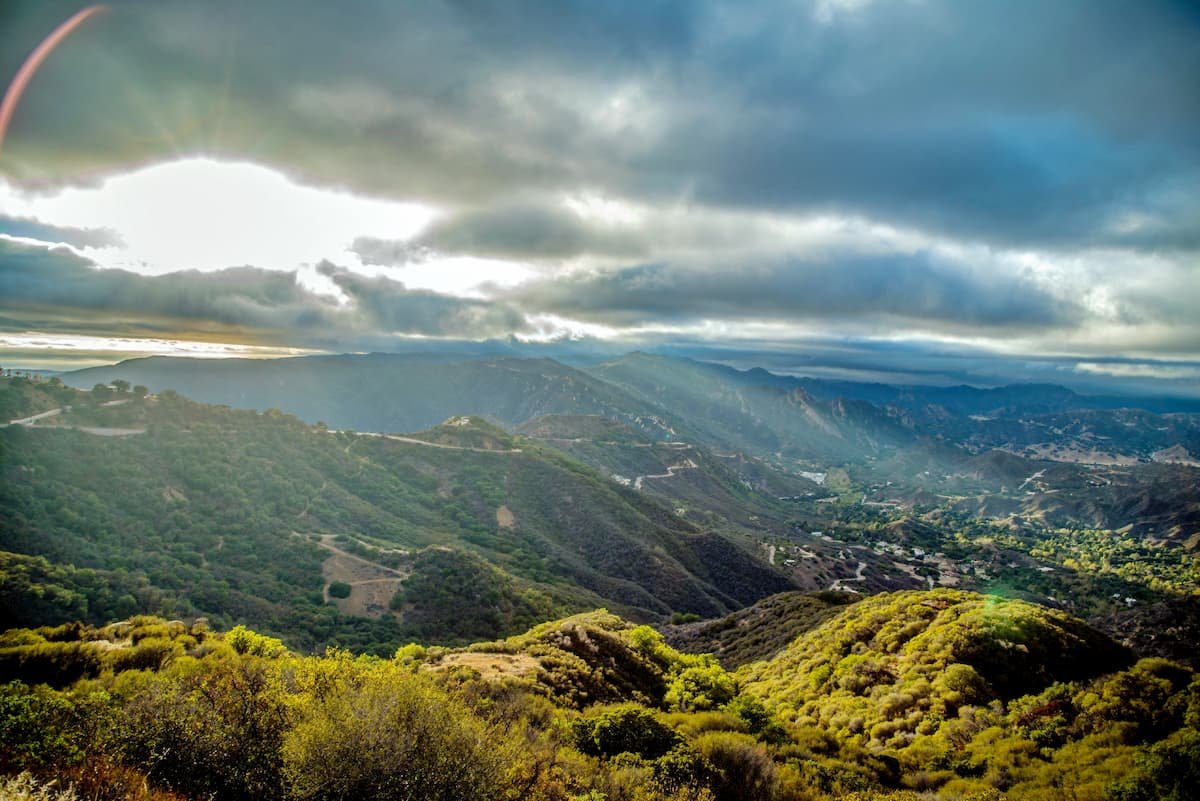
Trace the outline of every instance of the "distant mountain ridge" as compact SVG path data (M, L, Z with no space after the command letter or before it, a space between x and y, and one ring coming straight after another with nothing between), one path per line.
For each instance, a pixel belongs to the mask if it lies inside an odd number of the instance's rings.
M801 388L819 402L841 398L909 409L935 405L959 415L999 413L1034 414L1082 410L1140 409L1154 413L1200 413L1200 400L1177 397L1086 395L1054 383L1020 383L994 387L909 385L834 380L773 373L759 366L743 370L729 366L689 358L636 351L599 363L608 365L639 360L654 363L678 362L735 384L789 389ZM130 359L115 364L66 372L61 377L70 385L87 389L89 378L99 379L114 370L154 380L181 379L188 371L236 377L240 369L262 368L266 364L291 368L344 369L353 364L373 368L403 365L464 364L470 362L520 362L551 363L590 374L596 372L594 365L578 366L577 361L544 356L530 356L521 348L492 346L475 349L461 347L443 352L435 349L399 354L380 353L302 356L279 359L210 359L158 356ZM190 386L174 386L179 391L199 399ZM567 355L581 355L568 349Z
M310 356L271 360L239 359L214 360L170 357L150 357L65 374L62 379L71 386L85 388L120 377L156 391L170 388L198 401L260 410L277 408L311 422L323 421L336 428L375 431L415 431L430 428L453 414L477 415L511 426L542 414L565 412L608 414L651 414L655 411L579 370L549 359L477 358L432 354L368 354L362 355Z
M1091 409L1108 410L1131 408L1156 413L1200 413L1200 400L1177 397L1127 395L1086 395L1054 383L1020 383L992 387L919 385L845 381L773 373L761 367L744 369L682 357L663 357L648 353L636 352L623 357L669 358L692 363L727 380L741 384L768 386L780 389L802 388L816 400L827 401L842 398L867 402L874 405L918 409L930 405L940 406L953 413L963 415L996 413L1035 414Z
M472 357L438 353L310 356L276 360L213 360L154 357L64 374L66 383L83 388L121 378L156 391L171 388L204 402L259 409L276 408L335 428L371 431L422 431L453 414L477 415L511 430L544 415L601 415L629 424L656 440L686 441L724 452L740 452L787 463L848 464L883 459L933 439L975 454L996 448L1040 460L1112 463L1149 460L1157 453L1200 453L1200 415L1187 413L1193 402L1161 399L1139 405L1173 410L1170 415L1129 407L1131 399L1092 398L1055 385L1017 385L992 389L961 387L898 387L796 378L674 357L636 352L590 366L572 367L549 358Z

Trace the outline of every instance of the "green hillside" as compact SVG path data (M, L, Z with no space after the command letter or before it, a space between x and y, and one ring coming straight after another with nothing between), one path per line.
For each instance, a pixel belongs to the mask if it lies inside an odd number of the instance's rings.
M819 494L823 490L811 481L773 469L765 461L736 454L720 454L692 442L652 437L619 420L596 416L568 415L546 415L527 422L518 429L522 434L561 451L650 496L657 497L689 518L715 524L725 523L748 529L786 529L786 521L792 516L793 508L779 498Z
M779 386L777 381L757 383L744 374L716 365L643 353L634 353L589 369L591 374L648 403L652 403L687 420L707 445L762 455L777 454L792 458L842 461L862 459L864 455L874 456L913 442L917 436L888 412L867 402L838 399L823 402L812 397L801 387Z
M833 728L842 736L869 746L902 747L921 729L936 732L939 722L954 719L963 705L1035 694L1056 683L1089 679L1130 665L1133 655L1081 621L1064 613L1020 601L949 590L882 593L853 605L827 623L808 632L771 660L742 668L748 691L766 699L788 718L807 724Z
M389 649L407 637L454 643L511 633L563 612L605 604L637 619L656 619L677 611L719 615L791 584L736 544L535 441L517 439L476 419L461 419L413 437L393 438L330 432L275 411L262 414L194 403L174 393L104 407L82 392L71 410L31 428L14 426L0 431L0 505L5 511L0 550L49 560L3 574L4 585L44 587L37 599L5 589L7 620L52 623L78 618L99 622L136 611L209 616L217 626L248 622L305 649L328 643ZM71 568L92 570L81 585ZM473 558L446 556L445 548Z
M771 658L786 648L802 634L816 627L840 612L845 605L858 601L862 597L854 593L826 591L815 593L789 592L771 596L720 618L661 627L667 642L687 653L711 653L729 670L745 664Z
M58 790L57 801L88 798L284 800L362 798L686 801L1066 801L1142 801L1192 798L1200 754L1200 679L1187 668L1159 659L1132 663L1119 647L1077 620L1030 605L965 593L936 591L893 594L859 602L811 629L777 657L728 673L712 657L675 651L654 631L601 610L541 624L521 635L458 649L405 645L388 660L333 650L321 657L291 654L281 642L241 627L220 634L206 626L143 616L101 627L77 625L8 630L0 638L0 720L0 782L2 797Z

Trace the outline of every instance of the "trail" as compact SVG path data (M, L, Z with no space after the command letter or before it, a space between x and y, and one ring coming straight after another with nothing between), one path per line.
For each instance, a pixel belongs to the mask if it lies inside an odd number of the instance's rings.
M320 488L307 500L306 505L303 510L296 515L297 518L301 518L307 515L313 502L322 495L328 485L328 479L323 478L323 482Z
M1036 479L1041 478L1046 474L1046 470L1042 469L1027 478L1017 487L1018 492L1032 481Z
M397 578L407 578L408 574L398 570L369 560L354 554L345 551L334 545L332 535L323 535L318 543L322 547L343 558L369 566L374 569L394 574ZM379 581L387 579L371 579L366 581ZM297 536L303 536L296 532L292 532Z
M50 428L76 430L98 436L113 437L120 437L144 434L147 430L143 428L130 428L108 427L77 425L69 424L50 426L38 426L40 421L49 419L70 411L72 407L68 405L23 418L11 420L7 425L14 426L22 426L28 428ZM113 407L128 403L130 399L119 399L99 404L103 407Z
M358 436L380 438L440 449L484 453L503 454L522 453L522 448L498 449L492 449L467 446L460 446L431 442L415 438L398 435L373 432L354 432ZM343 433L331 429L330 433Z
M137 435L146 433L146 429L142 428L120 428L68 425L66 426L57 426L54 428L63 428L80 431L98 436L109 437L120 437Z
M23 418L11 420L8 425L16 425L30 427L34 425L37 421L57 416L63 412L63 408L50 409L51 410Z
M635 490L641 490L645 479L661 479L673 477L678 472L687 469L695 469L699 466L693 460L689 458L684 463L676 465L668 466L667 473L661 474L653 474L638 476L635 480L633 486Z
M849 590L853 592L858 592L857 590L853 590L843 585L848 582L864 582L865 578L864 573L869 564L860 561L857 566L855 577L846 579L839 579L835 581L830 585L829 590Z
M333 582L340 581L352 588L348 597L336 600L342 612L372 616L383 615L391 598L409 574L342 550L334 544L332 535L323 535L317 543L331 553L322 563L322 574L324 579L323 598L326 603L334 600L328 591Z

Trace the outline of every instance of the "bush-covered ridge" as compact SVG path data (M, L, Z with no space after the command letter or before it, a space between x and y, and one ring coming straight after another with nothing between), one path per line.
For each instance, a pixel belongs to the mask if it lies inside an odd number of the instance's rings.
M745 666L740 672L748 690L790 722L829 730L841 739L873 749L902 749L951 737L971 709L1038 693L1063 682L1089 680L1128 666L1133 658L1124 648L1067 614L1024 602L949 590L890 593L865 599L799 639L774 659Z
M1189 669L1158 659L1079 672L1080 659L1120 653L1081 623L1044 609L961 593L921 592L867 599L805 634L776 658L728 673L710 657L683 654L667 646L657 632L600 611L542 624L519 636L458 649L409 645L387 660L332 650L322 657L293 655L281 642L240 627L220 635L205 626L142 616L101 628L77 625L8 631L0 639L0 666L9 682L0 686L0 771L25 793L56 780L46 797L73 784L76 797L165 799L554 799L822 801L835 798L904 800L1087 799L1126 801L1189 797L1200 761L1200 679ZM1009 642L1040 686L1030 694L1001 696L989 680L1005 654L978 643ZM823 680L854 692L827 691L824 704L855 704L825 717L805 713L817 698L806 661L835 666ZM55 677L62 690L36 685L31 667L40 658L42 671L62 663ZM928 708L911 737L898 735L913 703ZM902 724L889 736L861 737L869 719ZM860 713L864 724L843 729L839 720Z

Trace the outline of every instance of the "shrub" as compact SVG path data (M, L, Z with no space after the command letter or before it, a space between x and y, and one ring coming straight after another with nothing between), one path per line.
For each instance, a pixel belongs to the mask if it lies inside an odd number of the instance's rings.
M345 582L335 581L329 585L328 592L331 597L340 599L344 599L350 596L352 589L351 585Z
M665 697L666 703L682 710L705 710L724 705L734 698L738 691L737 684L733 677L713 659L709 658L682 670L672 679Z
M580 751L596 756L612 757L622 753L632 753L647 759L655 759L662 756L679 744L681 738L675 730L663 722L651 711L643 707L627 704L604 709L578 719L574 724L575 744Z
M275 661L229 654L227 658L208 658L201 661L178 660L164 673L125 672L117 675L113 693L122 703L105 737L113 755L127 764L138 765L161 786L194 797L216 797L228 801L245 801L275 796L280 785L280 742L291 717Z
M74 706L63 694L41 687L31 688L17 681L0 686L0 771L37 770L52 766L69 764L79 759L82 753L81 733L76 726Z
M715 775L712 786L719 801L769 801L776 797L779 784L774 763L768 751L749 735L731 732L709 732L697 738L693 745L706 761L714 767Z
M488 727L461 704L432 685L427 679L389 665L377 668L362 681L343 686L305 709L298 724L286 735L283 745L284 774L296 799L394 801L482 801L502 796L506 767L512 761L501 732Z
M230 630L225 637L226 642L239 654L271 658L281 656L286 652L286 648L280 640L256 633L245 627L239 625Z

